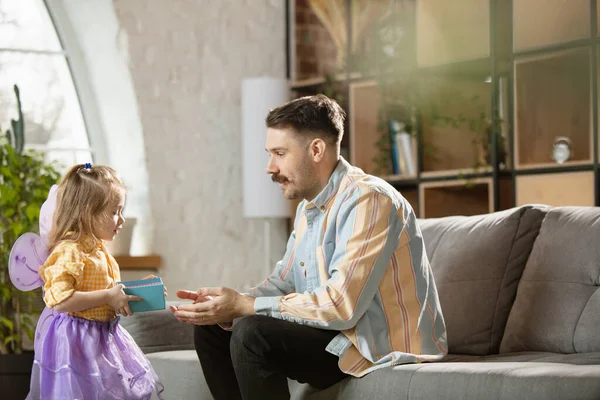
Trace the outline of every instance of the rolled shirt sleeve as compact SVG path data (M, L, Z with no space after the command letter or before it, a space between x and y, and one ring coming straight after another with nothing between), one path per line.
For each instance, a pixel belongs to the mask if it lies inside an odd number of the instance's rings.
M83 256L74 244L66 242L60 242L48 258L44 265L40 266L39 273L44 282L44 301L49 308L53 307L69 298L74 292L80 283L83 276L84 262Z
M328 267L329 279L324 285L311 292L289 294L282 296L272 296L257 298L255 304L255 313L270 316L324 329L343 330L352 328L364 313L373 299L399 240L403 227L402 221L395 216L395 210L390 198L372 190L355 190L346 200L340 211L337 234L338 240L332 262Z

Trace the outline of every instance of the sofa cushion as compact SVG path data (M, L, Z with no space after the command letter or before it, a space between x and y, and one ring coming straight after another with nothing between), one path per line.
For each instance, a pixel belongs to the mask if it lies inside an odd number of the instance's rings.
M516 299L507 324L500 351L505 352L528 351L542 351L563 353L592 352L600 352L600 244L600 207L557 207L548 212L544 220L523 274L518 290Z
M195 351L185 350L179 350L177 351L166 351L156 352L148 355L148 358L164 386L164 390L163 395L165 399L198 399L211 400L212 398L204 377L202 369L197 355Z
M443 313L447 328L449 353L484 355L498 352L507 319L515 297L518 283L547 208L540 206L524 206L495 213L468 217L458 216L430 219L423 219L419 221L438 290Z
M570 400L588 400L597 399L600 392L600 365L576 365L553 362L534 362L510 361L506 359L501 361L467 362L451 362L412 364L378 370L360 379L348 378L323 391L315 392L307 387L305 393L299 388L293 393L292 400L321 400L342 399L346 400L379 399L396 399L419 400L442 399L545 400L551 399Z
M528 362L555 363L577 365L595 365L600 366L600 352L585 353L562 354L543 352L518 352L516 353L506 353L483 356L463 355L449 354L442 362Z
M120 323L130 334L144 353L148 354L156 352L172 350L194 350L193 327L182 323L177 320L169 309L169 305L174 304L181 304L181 302L167 302L167 308L163 310L136 313L129 317L124 317L120 319Z

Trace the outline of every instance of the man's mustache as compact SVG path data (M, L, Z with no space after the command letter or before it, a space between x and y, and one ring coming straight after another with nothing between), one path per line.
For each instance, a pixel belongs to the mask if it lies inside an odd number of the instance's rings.
M279 174L272 174L271 177L272 181L278 183L284 183L288 181L289 180L285 177Z

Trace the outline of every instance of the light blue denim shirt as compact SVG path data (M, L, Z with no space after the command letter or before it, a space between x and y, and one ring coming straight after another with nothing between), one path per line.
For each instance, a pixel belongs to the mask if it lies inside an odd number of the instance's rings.
M279 261L270 277L249 291L249 295L256 297L255 309L257 313L318 328L341 331L327 346L327 351L340 356L339 364L342 371L355 376L362 376L378 368L406 363L441 360L447 353L446 329L435 284L416 217L412 208L399 192L382 179L368 175L341 158L324 189L311 202L303 201L298 205L293 232L289 239L284 257Z

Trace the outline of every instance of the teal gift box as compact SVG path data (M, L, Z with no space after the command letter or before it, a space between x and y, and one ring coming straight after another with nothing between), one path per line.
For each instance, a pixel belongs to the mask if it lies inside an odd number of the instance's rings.
M130 301L129 304L132 313L158 310L162 310L166 308L166 302L164 294L164 285L161 278L152 278L150 279L117 282L124 285L124 291L126 294L141 297L144 301Z

